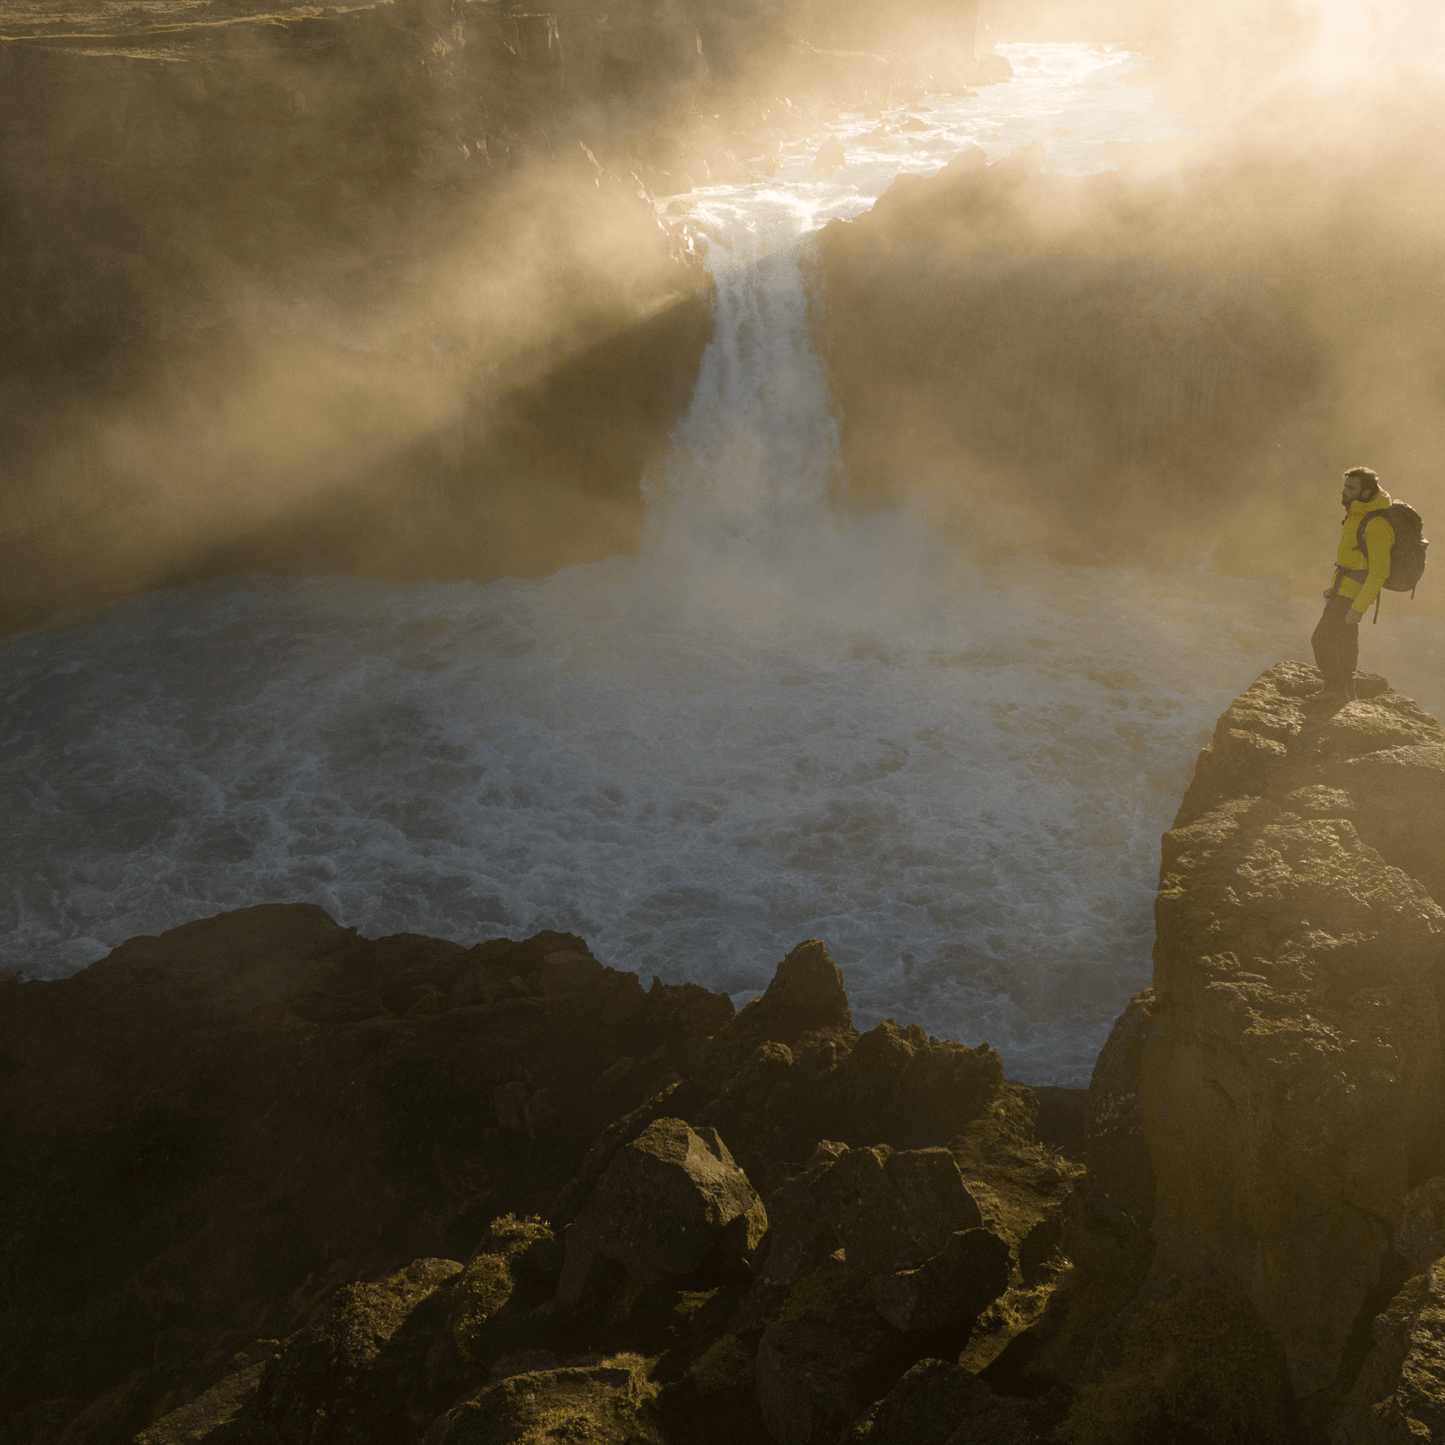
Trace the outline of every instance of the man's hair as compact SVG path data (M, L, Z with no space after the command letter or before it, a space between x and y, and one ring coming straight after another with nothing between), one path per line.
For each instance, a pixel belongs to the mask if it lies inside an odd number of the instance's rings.
M1362 480L1365 490L1372 495L1380 490L1380 483L1377 473L1372 469L1365 467L1354 467L1344 473L1345 480L1357 477Z

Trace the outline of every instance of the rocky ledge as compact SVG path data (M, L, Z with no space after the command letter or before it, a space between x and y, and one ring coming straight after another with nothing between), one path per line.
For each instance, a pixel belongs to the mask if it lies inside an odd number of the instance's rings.
M5 983L0 1088L5 1133L3 1331L4 1442L737 1442L964 1445L974 1442L1332 1441L1332 1445L1445 1439L1445 1147L1439 1001L1445 988L1445 913L1441 907L1445 731L1414 703L1367 677L1360 700L1333 710L1312 699L1314 670L1284 663L1266 672L1222 717L1163 848L1154 987L1127 1008L1102 1052L1086 1097L1006 1081L998 1056L891 1022L855 1030L839 970L816 939L790 952L764 995L736 1014L727 998L607 968L570 934L463 946L412 936L367 941L309 906L251 908L129 943L70 981Z

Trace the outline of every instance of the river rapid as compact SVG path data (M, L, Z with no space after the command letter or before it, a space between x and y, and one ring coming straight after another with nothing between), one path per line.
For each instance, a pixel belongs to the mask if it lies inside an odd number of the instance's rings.
M665 469L645 480L652 509L642 553L566 569L543 581L407 585L348 579L247 578L143 599L65 632L28 634L0 648L0 781L9 845L0 861L2 964L42 978L72 974L126 938L250 903L308 900L370 936L408 930L471 942L550 928L578 932L609 965L753 998L794 943L821 936L842 968L860 1026L888 1016L1000 1052L1014 1077L1079 1085L1120 1008L1148 981L1158 846L1216 714L1259 670L1282 657L1305 657L1318 604L1205 567L1163 575L1020 560L1001 570L962 565L906 514L840 521L829 500L846 485L826 375L809 342L803 255L818 226L865 210L901 170L930 174L969 142L997 157L1042 137L1051 170L1104 170L1100 142L1164 138L1183 129L1122 78L1143 60L1115 47L1006 46L1018 77L972 97L930 97L910 111L924 127L873 138L874 120L841 118L847 165L828 178L810 170L821 136L794 144L776 177L671 199L718 282L716 332ZM1362 664L1436 705L1443 630L1398 606L1366 639ZM1333 516L1322 509L1325 563Z

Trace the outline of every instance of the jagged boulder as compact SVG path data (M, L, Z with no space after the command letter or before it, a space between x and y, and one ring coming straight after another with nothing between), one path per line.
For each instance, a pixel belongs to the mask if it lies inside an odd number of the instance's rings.
M949 1151L942 1148L896 1152L887 1147L851 1150L827 1140L819 1145L807 1169L790 1180L771 1198L774 1225L760 1269L759 1288L770 1289L790 1286L841 1245L849 1264L868 1276L918 1268L945 1248L957 1232L979 1228L984 1220Z
M811 1191L851 1264L870 1275L916 1267L938 1253L956 1231L978 1228L983 1222L979 1208L963 1182L954 1158L945 1147L898 1152L882 1147L847 1151L820 1169Z
M594 1262L600 1258L623 1265L633 1289L663 1275L685 1275L696 1270L719 1241L729 1244L737 1255L749 1256L767 1231L767 1211L715 1131L704 1126L696 1131L680 1119L664 1118L653 1121L631 1142L620 1148L601 1176L567 1236L566 1260L555 1298L564 1309L580 1304Z
M428 1354L428 1377L435 1383L475 1377L476 1368L497 1351L531 1342L518 1337L526 1331L508 1330L505 1323L530 1323L533 1314L525 1312L522 1322L505 1321L509 1307L519 1296L554 1289L563 1263L562 1244L542 1220L506 1215L493 1220L477 1251L450 1285L446 1325Z
M835 1441L865 1406L885 1390L890 1372L886 1354L892 1332L874 1308L865 1273L840 1258L830 1257L793 1287L776 1316L764 1328L756 1353L754 1380L758 1408L775 1445L802 1445Z
M778 967L769 989L716 1031L701 1053L696 1072L719 1096L700 1119L715 1128L764 1192L780 1184L822 1137L852 1144L908 1148L958 1139L996 1102L1005 1086L1000 1058L987 1044L973 1048L928 1036L922 1028L886 1020L860 1035L853 1027L842 976L822 943L812 939L793 949Z
M987 1229L976 1228L953 1233L941 1249L918 1266L875 1275L869 1283L875 1305L880 1315L899 1331L935 1330L958 1324L969 1324L1009 1287L1010 1250L1006 1242Z
M1445 1259L1439 1259L1425 1272L1410 1279L1372 1326L1375 1347L1366 1360L1354 1387L1332 1423L1329 1433L1331 1445L1433 1445L1445 1439Z
M830 1081L828 1107L832 1119L849 1124L845 1137L858 1142L886 1142L900 1149L957 1137L984 1112L1004 1082L1001 1059L987 1044L974 1048L929 1037L919 1025L899 1026L890 1018L861 1035Z
M763 1319L776 1299L828 1263L839 1247L850 1269L866 1282L875 1311L896 1330L910 1331L969 1325L1008 1285L1010 1254L1009 1244L982 1226L982 1216L949 1151L943 1148L898 1152L886 1148L849 1150L825 1140L806 1169L771 1197L773 1225L757 1284L743 1314Z
M778 966L765 993L749 1003L713 1037L701 1060L701 1077L715 1088L724 1089L762 1043L781 1043L793 1050L807 1037L820 1034L852 1037L852 1019L842 975L822 941L813 938L797 945Z
M735 1327L762 1327L755 1371L758 1406L778 1445L835 1439L871 1399L876 1399L899 1369L900 1334L955 1327L959 1343L979 1313L1008 1287L1009 1245L981 1226L982 1216L947 1148L895 1151L887 1147L852 1150L824 1140L807 1168L770 1197L774 1223L755 1286L741 1307Z
M1009 1102L1000 1057L985 1044L975 1048L929 1038L920 1027L886 1020L859 1036L839 1027L807 1034L790 1046L774 1040L759 1043L720 1084L721 1096L705 1115L764 1189L781 1180L797 1158L806 1156L819 1138L833 1138L855 1146L882 1145L903 1149L957 1140L1000 1106L1011 1116L1026 1098L1029 1120L1009 1118L1009 1133L1022 1124L1032 1144L1034 1102L1029 1091L1015 1085Z
M604 1172L621 1149L634 1140L655 1121L664 1118L692 1119L703 1112L714 1097L711 1090L691 1080L674 1080L622 1117L611 1121L591 1144L578 1170L559 1191L548 1211L548 1218L559 1228L574 1221Z
M245 1406L254 1397L265 1366L264 1361L257 1361L229 1374L193 1400L167 1413L135 1437L135 1445L199 1445L209 1439L221 1439Z
M1065 1251L1080 1267L1095 1273L1142 1279L1152 1257L1155 1177L1140 1114L1140 1074L1145 1046L1155 1021L1153 990L1138 994L1114 1026L1094 1066L1085 1106L1087 1176L1069 1197L1062 1220Z

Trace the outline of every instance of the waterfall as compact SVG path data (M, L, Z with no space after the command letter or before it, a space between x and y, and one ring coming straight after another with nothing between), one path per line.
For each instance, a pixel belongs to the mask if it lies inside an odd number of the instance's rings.
M698 219L705 227L706 260L715 286L715 331L704 355L688 413L677 426L663 476L647 485L651 509L647 539L650 548L714 551L739 547L773 557L830 527L829 492L840 484L839 436L823 364L811 345L802 260L811 242L806 213L783 203L746 211L716 205Z

